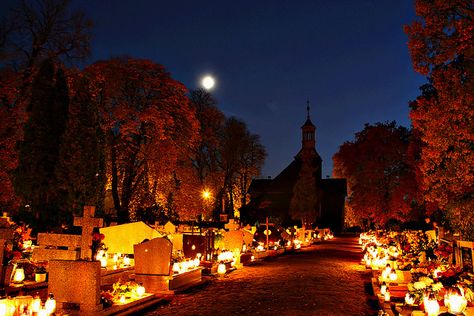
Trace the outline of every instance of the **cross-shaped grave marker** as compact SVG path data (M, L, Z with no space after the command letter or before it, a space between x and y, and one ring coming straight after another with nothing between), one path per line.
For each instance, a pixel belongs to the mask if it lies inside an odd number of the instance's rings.
M233 219L229 219L229 222L228 223L224 225L225 229L230 230L228 231L236 230L240 228L240 224L235 222Z
M74 217L74 226L82 226L81 251L81 259L85 259L87 258L92 259L92 248L91 250L92 242L92 237L93 229L96 227L102 228L103 224L103 218L94 218L95 210L95 206L84 206L83 217Z

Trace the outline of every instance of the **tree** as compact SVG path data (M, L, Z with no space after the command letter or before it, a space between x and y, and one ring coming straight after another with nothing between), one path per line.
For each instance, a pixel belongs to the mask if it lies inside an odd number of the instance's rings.
M413 209L418 204L416 185L415 168L409 163L408 152L410 133L405 127L397 126L395 122L390 123L378 123L374 125L366 124L364 130L355 134L355 141L343 143L333 158L334 164L334 177L346 178L348 183L348 201L349 207L354 217L380 225L385 225L391 218L403 222L410 220L414 216Z
M66 130L61 140L59 159L56 174L58 181L58 190L64 197L62 208L75 215L81 215L85 205L95 205L99 213L103 212L106 175L105 164L104 137L100 125L97 104L93 102L89 92L89 80L80 74L74 83L75 95L71 96L69 118Z
M203 215L207 217L211 216L215 205L219 204L217 200L220 196L216 194L222 190L223 174L219 167L220 145L220 140L219 135L223 134L225 118L224 114L217 108L217 102L210 93L202 89L190 91L190 101L195 110L197 118L200 124L199 135L199 141L192 154L191 159L196 178L199 180L195 187L199 190L194 192L200 196L203 190L208 190L212 192L210 197L211 201L203 200L201 207L205 211Z
M47 58L58 60L73 60L87 56L89 52L90 23L81 12L69 10L69 0L39 0L37 1L23 1L5 17L0 22L0 159L0 179L3 188L0 194L0 206L5 209L16 209L20 202L14 191L11 175L18 166L18 154L14 147L23 137L23 126L28 118L27 108L30 104L31 85L42 62Z
M193 109L189 105L185 87L171 77L164 67L147 60L140 60L129 58L115 58L110 60L98 62L86 69L93 87L92 94L100 110L102 128L105 132L108 157L108 178L111 184L111 191L119 222L127 222L137 209L155 205L169 205L168 201L175 200L178 206L185 205L177 202L181 181L176 172L179 162L188 158L198 136L198 126Z
M404 28L409 38L408 44L414 69L429 78L429 84L422 87L422 94L411 105L410 117L414 128L420 135L422 142L421 162L420 169L422 174L424 199L446 211L454 226L462 231L465 238L474 238L474 229L471 224L474 220L472 209L474 209L474 38L474 6L472 0L435 1L415 0L416 12L419 19Z
M15 179L14 183L16 192L22 198L23 203L30 206L37 221L38 227L44 228L59 225L64 219L64 214L60 214L57 192L58 185L55 173L59 156L59 145L66 126L69 102L67 86L63 71L52 62L49 58L43 64L32 86L31 103L31 114L24 128L24 139L19 144L19 164L15 172Z
M92 24L81 11L69 11L69 0L50 0L30 1L22 0L16 8L12 9L11 13L0 25L0 60L5 64L9 64L22 72L22 85L26 87L33 77L35 70L45 58L50 58L55 60L64 59L72 60L85 58L90 52L90 29Z
M259 137L251 133L244 122L234 117L226 118L220 139L220 145L219 166L223 174L223 182L222 189L223 203L226 203L225 208L231 211L231 216L234 216L233 212L241 206L240 203L243 200L251 180L251 176L258 176L266 155L264 148L259 141Z

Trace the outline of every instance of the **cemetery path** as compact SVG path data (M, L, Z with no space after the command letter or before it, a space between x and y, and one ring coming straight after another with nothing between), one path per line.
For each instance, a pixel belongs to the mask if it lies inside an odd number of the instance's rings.
M370 304L370 295L367 291L370 280L370 273L365 271L365 267L359 264L362 257L360 248L357 244L357 239L353 237L337 237L331 241L305 248L292 254L284 255L257 265L244 267L229 274L225 277L212 279L205 287L187 293L174 296L168 304L156 307L153 311L148 311L145 315L149 316L162 315L373 315L378 313Z

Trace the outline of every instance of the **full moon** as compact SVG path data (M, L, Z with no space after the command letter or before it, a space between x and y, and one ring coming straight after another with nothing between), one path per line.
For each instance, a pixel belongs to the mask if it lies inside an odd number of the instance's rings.
M208 75L204 77L203 78L201 82L202 86L207 90L208 90L212 89L215 85L215 79L211 76Z

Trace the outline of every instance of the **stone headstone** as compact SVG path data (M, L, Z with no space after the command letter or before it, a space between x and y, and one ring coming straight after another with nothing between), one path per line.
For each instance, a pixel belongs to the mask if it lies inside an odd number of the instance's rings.
M243 238L243 232L234 230L234 231L225 232L224 235L224 248L230 250L234 252L237 249L239 253L243 246L244 241Z
M53 259L60 260L76 260L80 259L81 239L83 238L79 235L55 234L43 233L39 233L37 238L38 246L33 250L32 259L36 261L48 261Z
M49 263L48 292L54 293L57 302L59 306L64 308L71 304L79 306L79 315L96 315L102 308L100 301L100 283L101 269L99 261L79 261L57 260L51 260Z
M242 231L243 235L243 239L244 243L248 246L252 245L253 241L253 239L254 233L252 232L246 231L248 230L244 230Z
M92 235L94 228L99 227L99 228L103 226L103 219L99 218L94 218L95 210L95 206L84 206L83 217L74 217L74 226L82 226L81 251L81 259L90 259L92 256Z
M458 265L462 268L469 266L470 266L471 270L471 272L474 272L474 242L472 241L456 241L455 256L457 266Z
M138 244L134 245L135 267L135 274L146 275L170 275L171 268L172 248L172 244L167 238L154 238L154 239Z
M109 253L133 254L135 244L139 244L145 240L150 240L159 237L163 237L160 233L143 222L134 222L125 224L101 228L99 233L104 234L104 243L107 247Z
M201 235L192 235L186 234L184 235L183 236L183 251L185 258L189 258L194 259L199 252L203 256L206 252L205 245L206 247L206 237Z

